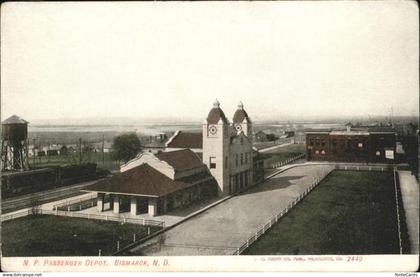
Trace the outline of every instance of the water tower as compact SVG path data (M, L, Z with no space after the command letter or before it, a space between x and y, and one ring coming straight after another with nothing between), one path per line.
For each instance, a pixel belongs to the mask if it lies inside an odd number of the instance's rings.
M7 119L2 122L2 138L1 142L2 146L1 151L2 166L2 170L24 170L28 168L27 158L28 150L27 140L28 128L28 122L17 116L13 115Z

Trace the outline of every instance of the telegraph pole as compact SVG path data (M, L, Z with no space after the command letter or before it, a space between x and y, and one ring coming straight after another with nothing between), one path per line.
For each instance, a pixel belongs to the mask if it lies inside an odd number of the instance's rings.
M33 165L35 168L36 157L35 148L35 144L36 138L33 138Z
M103 133L102 146L102 162L104 166L105 162L104 159L105 161L104 154L104 135Z
M83 163L82 162L82 138L79 138L79 164Z

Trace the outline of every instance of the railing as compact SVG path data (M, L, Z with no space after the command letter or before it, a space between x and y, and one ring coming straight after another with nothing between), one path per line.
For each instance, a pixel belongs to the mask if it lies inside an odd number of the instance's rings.
M55 211L49 210L39 210L38 214L44 214L60 216L76 217L80 218L93 219L109 221L115 221L123 223L130 223L135 224L155 226L164 227L164 221L153 220L141 218L134 218L119 216L96 214L82 213L67 211L53 210Z
M1 215L1 222L2 222L18 218L27 216L33 214L33 211L31 210L26 210L28 211L23 211L18 213L14 213L7 215Z
M315 178L312 184L308 187L297 197L284 209L279 213L274 216L265 224L254 234L248 238L244 244L238 248L236 250L232 255L239 255L260 237L266 232L285 215L298 203L312 190L329 174L332 170L325 172L323 172L321 177Z
M289 158L284 161L276 163L270 167L273 169L278 168L290 163L296 160L304 157L305 156L304 152L303 154L300 154L296 156Z
M68 211L52 210L48 210L33 208L35 209L30 209L26 211L9 215L3 216L1 218L1 222L5 221L34 214L39 214L73 217L91 219L110 221L114 221L123 223L127 223L143 225L163 227L165 225L163 221L154 220L141 218L134 218L118 216L104 215L98 214L80 213Z
M365 171L382 171L380 172L388 171L393 169L393 166L391 165L387 166L383 165L351 165L335 164L335 169L342 170L346 170Z

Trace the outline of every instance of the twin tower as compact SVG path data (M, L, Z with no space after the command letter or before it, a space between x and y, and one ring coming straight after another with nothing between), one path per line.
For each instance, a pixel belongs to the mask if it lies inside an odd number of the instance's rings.
M252 123L241 101L234 115L232 124L229 122L220 106L220 103L216 100L206 119L203 124L203 160L218 183L219 187L219 194L225 195L237 192L253 184L253 163L252 140Z

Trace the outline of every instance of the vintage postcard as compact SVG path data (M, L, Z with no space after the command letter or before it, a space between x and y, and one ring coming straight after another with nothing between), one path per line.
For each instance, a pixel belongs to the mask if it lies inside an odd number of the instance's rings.
M175 2L4 2L1 7L1 271L39 272L90 271L416 271L419 263L419 37L418 4L414 1L299 1Z

